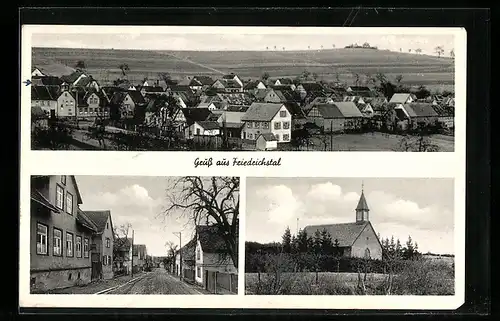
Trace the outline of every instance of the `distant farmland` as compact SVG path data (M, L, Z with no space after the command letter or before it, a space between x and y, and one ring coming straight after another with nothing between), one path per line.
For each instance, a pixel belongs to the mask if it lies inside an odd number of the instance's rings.
M130 67L129 78L138 81L146 77L155 78L158 72L168 72L175 78L181 78L190 75L217 75L233 72L246 79L259 77L266 71L273 77L294 77L305 70L317 74L319 80L333 80L338 76L342 82L352 83L356 72L362 81L367 74L385 73L390 79L400 74L403 76L403 83L410 85L425 85L430 88L453 89L454 79L454 61L450 58L394 52L382 50L358 49L338 49L295 51L221 51L217 52L197 51L166 51L90 49L44 48L33 48L32 64L39 67L61 64L73 67L79 59L85 62L88 70L96 79L105 78L114 81L121 73L119 65L125 63Z

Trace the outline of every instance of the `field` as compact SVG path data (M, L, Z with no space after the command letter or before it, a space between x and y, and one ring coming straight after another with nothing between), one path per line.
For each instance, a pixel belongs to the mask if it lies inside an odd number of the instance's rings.
M398 135L386 134L378 132L372 132L374 133L356 134L351 134L333 135L333 151L399 151L399 146L402 136ZM436 135L429 136L430 143L438 146L440 152L454 152L454 136ZM324 151L325 149L324 141L326 142L326 150L328 151L332 150L330 146L331 143L328 135L324 140L314 137L311 140L314 145L307 147L301 147L304 149L320 151Z
M289 272L257 273L245 273L245 288L246 294L272 295L391 295L454 295L454 267L453 260L420 260L406 263L402 271L390 277L388 274L372 273L363 274L353 273L318 272Z
M130 67L129 79L140 82L144 77L155 78L158 72L168 72L175 78L181 79L189 75L218 75L233 72L246 79L255 79L267 72L273 77L295 77L305 70L318 75L318 80L333 81L338 75L340 80L349 83L354 83L353 73L358 73L362 81L366 74L384 73L391 79L400 74L403 76L403 83L410 85L425 85L432 89L453 89L454 79L454 61L449 58L395 52L383 50L357 49L334 49L299 51L223 51L217 52L195 51L166 51L89 49L42 48L33 48L32 65L43 68L58 65L74 67L77 61L82 60L86 63L89 72L99 81L113 80L122 74L118 66L123 63Z

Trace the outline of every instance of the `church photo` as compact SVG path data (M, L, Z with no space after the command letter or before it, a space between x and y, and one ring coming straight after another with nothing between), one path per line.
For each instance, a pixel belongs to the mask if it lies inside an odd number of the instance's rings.
M454 180L445 178L295 178L247 178L245 264L245 294L252 295L455 295L454 199Z

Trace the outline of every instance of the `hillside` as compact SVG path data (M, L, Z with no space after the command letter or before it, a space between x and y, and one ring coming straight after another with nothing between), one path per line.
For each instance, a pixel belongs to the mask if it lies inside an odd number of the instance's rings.
M130 77L137 79L154 76L159 72L167 72L176 77L198 74L216 75L233 72L245 78L257 78L267 71L272 77L283 76L293 77L305 70L318 74L319 79L331 80L339 75L342 81L351 81L353 72L362 75L382 72L390 77L399 74L403 74L403 82L414 84L453 85L454 61L450 58L394 52L382 50L358 49L335 49L296 51L222 51L215 52L199 51L162 51L140 50L86 49L44 48L33 48L32 64L41 67L60 64L72 67L80 60L85 61L88 70L98 78L106 72L109 78L116 78L121 72L118 66L124 62L130 69Z

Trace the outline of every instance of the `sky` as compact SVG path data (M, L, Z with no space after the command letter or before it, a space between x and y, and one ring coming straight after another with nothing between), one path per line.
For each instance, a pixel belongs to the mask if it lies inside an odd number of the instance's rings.
M436 178L429 179L415 178L300 178L248 178L246 185L247 194L246 203L246 240L261 242L281 241L284 230L288 226L294 235L298 229L310 225L355 222L355 211L363 186L370 213L369 218L376 232L383 238L394 236L404 244L410 235L418 244L419 250L424 253L428 251L438 254L454 254L454 179Z
M163 220L159 215L165 210L168 189L175 178L160 177L108 176L75 176L84 203L80 206L82 210L110 210L114 228L126 223L131 223L134 230L134 244L146 244L148 254L156 256L167 256L166 242L171 241L179 245L179 239L173 232L182 232L182 245L186 244L193 235L193 226L188 224L188 220L176 214Z
M371 34L341 34L337 33L299 34L260 34L212 33L141 33L137 32L131 33L87 33L33 33L32 38L32 47L41 47L84 48L117 49L171 50L218 51L222 50L266 50L266 47L273 48L285 48L285 50L308 50L308 45L312 49L320 49L322 45L325 49L338 48L342 48L353 43L363 44L365 42L382 49L407 52L418 48L422 49L422 54L435 55L434 50L435 46L443 46L445 51L444 56L449 56L450 50L454 48L454 36L443 34L400 35L396 34L379 35Z

